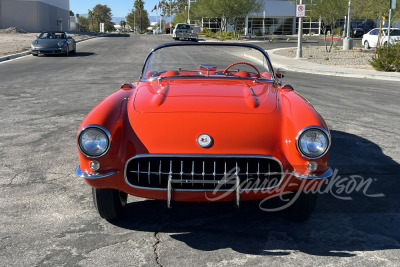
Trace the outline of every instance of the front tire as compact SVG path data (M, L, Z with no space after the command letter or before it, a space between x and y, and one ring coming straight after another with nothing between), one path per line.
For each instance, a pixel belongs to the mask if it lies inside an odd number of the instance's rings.
M300 192L302 193L297 195L295 191L293 197L297 197L297 198L294 202L287 210L288 219L289 219L296 222L303 222L307 221L310 217L315 208L316 204L317 194Z
M122 217L124 213L127 202L127 194L121 191L113 189L100 189L92 188L92 192L94 204L100 216L104 219L109 220L118 219Z
M370 49L370 46L368 41L365 41L364 44L364 48L369 49Z

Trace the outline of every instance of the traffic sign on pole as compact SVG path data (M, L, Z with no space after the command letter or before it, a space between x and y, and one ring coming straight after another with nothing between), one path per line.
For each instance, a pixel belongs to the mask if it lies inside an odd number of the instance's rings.
M390 0L390 8L392 9L396 9L396 0Z
M305 8L305 4L298 4L300 5L296 5L296 17L305 17L305 13L306 9Z

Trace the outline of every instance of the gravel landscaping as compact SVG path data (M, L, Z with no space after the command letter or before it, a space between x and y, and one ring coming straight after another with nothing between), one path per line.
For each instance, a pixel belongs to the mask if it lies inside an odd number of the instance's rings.
M3 56L13 54L30 50L30 45L32 41L36 39L36 37L41 33L27 33L21 29L15 28L9 28L5 29L0 29L0 57ZM69 34L76 40L84 39L90 36L89 35L83 34Z
M374 49L355 48L352 50L345 51L340 47L332 48L331 54L326 51L324 46L307 46L303 48L303 58L308 61L320 64L328 65L332 65L341 67L352 68L369 69L373 69L371 65L370 66L369 61L374 55ZM282 49L274 52L274 54L294 58L297 56L297 48L290 48L288 49Z

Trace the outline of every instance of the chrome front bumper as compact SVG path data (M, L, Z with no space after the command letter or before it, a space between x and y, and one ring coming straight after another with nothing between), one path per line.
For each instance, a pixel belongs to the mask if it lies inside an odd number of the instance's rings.
M238 175L235 177L225 181L223 180L196 180L198 181L190 180L186 181L181 179L173 179L171 173L168 177L167 194L167 205L169 209L171 206L173 188L173 184L176 183L188 182L191 183L206 183L213 184L217 185L222 183L225 184L229 184L234 185L234 189L235 195L235 203L238 208L240 204L240 194L242 190L240 184L240 179ZM119 172L111 172L104 174L96 174L90 175L86 173L78 166L76 170L76 175L82 178L89 179L99 179L111 176ZM327 179L333 176L333 170L329 167L322 175L318 176L307 176L294 173L288 174L301 179L315 180L320 179ZM178 190L181 191L191 191L189 190ZM141 188L144 189L152 189L150 188Z
M98 173L92 174L88 174L83 171L80 167L81 166L78 166L75 172L77 176L82 177L80 178L91 179L99 179L111 176L116 174L120 172L117 171L115 172L111 172L103 174L96 174Z

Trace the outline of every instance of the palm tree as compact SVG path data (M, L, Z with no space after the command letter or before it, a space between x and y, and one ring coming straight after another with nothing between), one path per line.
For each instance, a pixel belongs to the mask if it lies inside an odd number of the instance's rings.
M101 19L101 18L99 14L97 13L94 14L95 20L97 25L96 26L96 31L99 32L100 30L99 23L100 25Z
M93 20L94 14L92 10L88 10L88 16L90 20L90 24L89 29L93 31Z
M127 21L121 20L119 24L120 24L121 27L125 32L126 22Z

